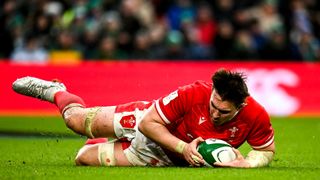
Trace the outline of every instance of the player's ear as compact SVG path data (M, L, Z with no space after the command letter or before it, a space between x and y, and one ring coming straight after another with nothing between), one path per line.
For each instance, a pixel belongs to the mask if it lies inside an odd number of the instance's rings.
M237 108L240 109L241 109L247 105L247 103L244 103L240 104L241 105Z

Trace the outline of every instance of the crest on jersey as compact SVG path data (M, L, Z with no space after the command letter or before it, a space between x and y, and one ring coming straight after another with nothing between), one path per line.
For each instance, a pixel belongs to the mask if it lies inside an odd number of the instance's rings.
M230 138L234 138L237 131L239 131L239 128L238 128L234 126L235 127L233 127L229 129L230 133Z
M121 127L128 128L134 128L134 127L136 123L136 119L134 115L126 115L128 116L123 116L120 121L120 124L123 126Z

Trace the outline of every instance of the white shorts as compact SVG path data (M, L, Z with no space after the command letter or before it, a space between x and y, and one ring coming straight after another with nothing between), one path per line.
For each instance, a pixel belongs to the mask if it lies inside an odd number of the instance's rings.
M136 132L136 136L132 141L131 146L124 151L125 154L128 160L132 165L137 166L171 166L175 165L172 162L165 153L162 148L151 140L146 137L139 131Z
M172 166L173 164L164 152L161 147L149 139L144 136L138 129L138 124L140 123L141 119L144 114L152 104L152 102L139 101L116 106L114 117L114 129L116 136L120 139L124 140L131 141L130 147L123 151L130 163L135 166Z
M117 137L119 139L130 141L135 137L135 134L138 128L138 125L141 120L141 119L144 114L152 104L151 102L142 101L138 101L136 102L135 102L119 105L116 107L114 115L114 130Z

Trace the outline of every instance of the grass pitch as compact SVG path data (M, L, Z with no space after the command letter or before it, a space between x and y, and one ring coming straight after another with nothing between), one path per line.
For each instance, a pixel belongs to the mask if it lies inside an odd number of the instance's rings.
M269 167L253 169L211 168L188 168L168 167L164 168L142 167L78 167L74 165L74 158L78 150L84 143L86 139L75 134L66 128L61 118L57 117L0 117L0 179L90 179L164 179L245 179L303 179L307 180L312 179L319 179L320 173L320 118L272 118L272 123L275 130L275 137L277 152L274 160ZM249 150L249 146L246 144L239 149L245 155Z

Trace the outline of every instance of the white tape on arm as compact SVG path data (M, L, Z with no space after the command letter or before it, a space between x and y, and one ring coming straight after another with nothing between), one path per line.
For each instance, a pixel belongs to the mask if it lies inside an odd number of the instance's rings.
M253 150L249 152L246 158L246 161L251 165L249 166L253 168L256 167L262 167L266 166L272 161L274 154L272 151L261 151Z
M186 142L180 140L177 145L175 149L175 151L181 154L182 154L184 149L187 144L188 143L184 143Z

